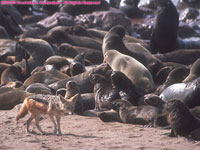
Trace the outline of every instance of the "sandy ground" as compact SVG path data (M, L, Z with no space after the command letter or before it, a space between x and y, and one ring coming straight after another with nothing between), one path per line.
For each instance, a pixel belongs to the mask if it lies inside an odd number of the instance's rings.
M20 120L19 121L18 125L16 125L15 119L18 109L14 109L9 111L0 111L0 149L5 150L14 149L25 150L40 150L44 149L49 150L88 150L105 150L109 149L120 150L182 150L200 150L200 141L189 140L183 137L173 138L166 136L171 130L164 130L153 128L145 128L141 126L128 124L118 123L119 122L106 123L102 122L99 118L95 117L91 117L75 115L66 116L62 117L61 123L61 127L63 135L62 136L52 135L40 135L30 134L26 133L26 127L25 123L28 115ZM42 129L49 132L53 130L52 124L48 118L44 118L40 123ZM33 121L30 127L34 130L38 132Z

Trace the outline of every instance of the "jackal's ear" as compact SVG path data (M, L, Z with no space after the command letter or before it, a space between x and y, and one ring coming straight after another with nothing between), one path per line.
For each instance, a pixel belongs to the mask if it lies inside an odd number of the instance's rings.
M58 94L59 98L62 103L65 103L66 101L64 97L60 94Z
M74 102L76 102L78 100L79 94L75 94L73 97L69 98L69 101Z

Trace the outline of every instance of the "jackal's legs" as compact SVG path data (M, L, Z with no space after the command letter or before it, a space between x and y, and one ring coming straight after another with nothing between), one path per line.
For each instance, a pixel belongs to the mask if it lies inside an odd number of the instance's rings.
M32 114L31 115L27 121L27 132L30 132L29 127L31 122L34 118Z
M58 134L61 135L62 133L61 134L60 123L61 117L60 116L56 116L56 118L58 129Z
M55 121L54 116L50 115L49 114L50 119L53 123L54 125L54 129L53 134L56 134L57 132L57 125Z

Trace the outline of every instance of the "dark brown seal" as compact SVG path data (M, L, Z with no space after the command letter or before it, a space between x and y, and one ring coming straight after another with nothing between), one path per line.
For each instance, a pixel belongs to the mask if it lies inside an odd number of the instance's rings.
M138 99L140 95L138 94L135 86L129 78L123 73L119 71L113 71L111 75L111 77L112 87L118 91L120 96L122 100L126 100L130 102L133 105L137 106L139 103Z
M194 117L191 113L187 107L184 103L177 99L174 99L169 101L164 105L165 110L168 112L169 112L168 117L168 121L172 128L170 136L182 136L186 137L190 135L192 133L193 138L195 138L195 132L192 132L196 130L196 131L200 130L200 120ZM196 137L197 138L200 136Z
M135 106L131 106L131 104L127 101L125 101L120 99L112 102L111 103L111 107L119 113L121 121L124 123L136 124L143 125L148 125L153 126L154 119L155 119L158 114L160 114L160 109L157 108L157 107L146 105Z
M152 33L150 42L151 52L154 54L158 52L163 53L169 52L173 51L178 48L177 39L178 29L179 19L179 15L174 4L170 1L172 0L156 0L156 3L158 7L157 18L156 16L155 26Z
M46 59L50 57L51 56L55 55L53 48L49 45L49 43L45 41L40 39L26 38L24 39L20 39L19 42L20 46L24 47L23 48L30 56L28 60L28 64L29 72L30 72L38 66L42 66ZM23 68L27 67L26 66L26 64L25 60L21 60L23 61L17 62L14 65L14 66L17 65Z
M119 93L118 95L118 90L115 88L113 88L109 78L101 75L99 74L90 74L90 78L92 82L94 85L95 102L95 110L110 109L110 103L115 100L120 98Z

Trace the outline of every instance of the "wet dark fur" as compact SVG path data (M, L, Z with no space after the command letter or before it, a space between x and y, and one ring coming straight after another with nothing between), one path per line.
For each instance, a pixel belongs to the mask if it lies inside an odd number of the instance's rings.
M179 100L175 99L169 101L164 105L164 109L168 112L169 112L168 117L168 121L172 128L170 136L187 136L194 130L200 128L200 120L199 120L193 116L189 110L184 103Z

